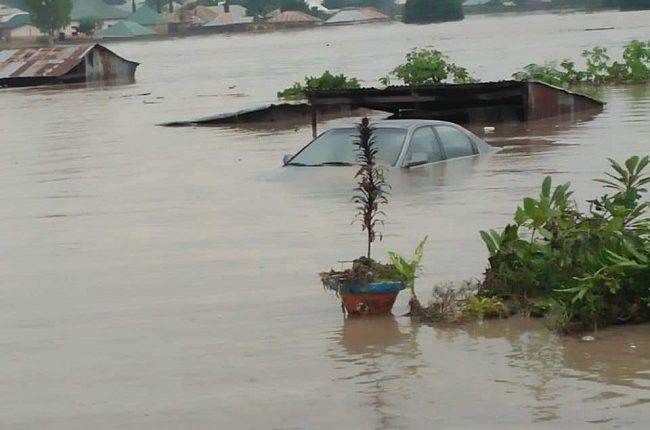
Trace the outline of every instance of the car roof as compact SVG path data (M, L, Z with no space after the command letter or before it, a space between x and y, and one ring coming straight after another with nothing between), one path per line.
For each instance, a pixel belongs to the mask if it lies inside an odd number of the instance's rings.
M409 129L413 127L419 126L430 125L451 125L457 127L461 127L456 124L450 122L438 120L409 119L396 119L394 120L380 120L370 121L370 125L374 127L391 128ZM349 125L342 125L331 128L333 129L348 128L352 127L357 124L351 124Z

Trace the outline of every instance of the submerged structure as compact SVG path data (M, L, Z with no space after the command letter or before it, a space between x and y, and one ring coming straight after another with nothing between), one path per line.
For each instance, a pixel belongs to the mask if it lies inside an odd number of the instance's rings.
M603 110L604 103L596 99L539 82L527 81L502 81L471 84L444 84L425 86L410 86L390 87L382 89L374 88L311 91L307 93L308 103L271 105L203 118L198 120L162 124L171 126L194 125L254 124L275 127L280 125L291 126L311 123L314 136L318 133L316 127L319 119L348 116L363 110L385 111L390 119L431 119L448 121L465 126L504 124L517 124L528 121L559 117L569 121L589 119Z
M127 60L116 54L107 48L99 44L86 44L82 45L70 45L17 49L11 49L0 51L0 87L19 87L52 84L75 83L106 81L133 81L138 63Z
M307 94L309 104L315 107L335 105L345 105L382 111L392 114L391 118L409 118L445 120L461 124L521 122L563 115L571 115L590 110L601 110L604 103L587 96L535 81L502 81L468 84L443 84L427 86L403 86L380 89L372 88L312 91Z

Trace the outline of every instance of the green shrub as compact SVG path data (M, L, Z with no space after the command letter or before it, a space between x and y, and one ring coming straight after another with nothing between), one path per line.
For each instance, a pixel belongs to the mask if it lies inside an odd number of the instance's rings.
M487 317L502 317L507 316L507 306L497 297L486 297L475 295L468 297L467 302L460 312L461 316L466 317L473 317L482 320Z
M407 85L415 86L420 85L433 85L451 81L458 84L478 82L477 80L471 77L466 69L448 61L448 56L437 50L433 50L424 49L420 50L412 50L406 56L406 62L396 67L385 77L380 79L380 83L384 85L390 85L392 76L397 78Z
M325 71L321 76L317 77L310 76L305 78L305 84L303 85L296 81L293 86L281 91L276 94L278 98L286 100L301 100L306 98L306 91L319 90L351 89L360 88L359 81L355 78L349 78L343 74L335 75L331 74L329 71Z
M644 172L650 161L650 157L630 157L622 166L610 158L611 172L598 181L610 192L588 202L590 206L587 212L579 211L566 182L552 190L550 177L545 178L539 199L527 197L515 212L514 223L506 225L502 232L480 231L490 253L489 264L481 290L482 296L494 296L517 303L529 314L540 301L557 303L562 315L559 326L565 330L574 322L586 328L631 321L636 322L650 321L650 222L646 215L649 203L642 199L650 179Z
M611 62L606 49L598 46L582 52L582 56L585 58L586 66L585 70L577 70L574 62L566 59L559 63L555 61L541 65L533 63L526 66L520 71L513 74L514 78L520 80L537 80L553 85L568 88L584 85L595 85L642 82L650 80L650 41L646 42L636 40L632 40L625 46L621 60Z
M407 0L403 13L403 23L434 23L450 21L458 21L464 19L464 15L462 5L460 0Z

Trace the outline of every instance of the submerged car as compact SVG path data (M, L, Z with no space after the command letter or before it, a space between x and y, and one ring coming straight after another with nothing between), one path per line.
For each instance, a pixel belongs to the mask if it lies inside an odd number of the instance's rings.
M377 150L376 156L379 162L391 167L408 168L461 157L467 157L494 151L495 149L477 136L462 127L450 122L431 120L384 120L371 122ZM353 125L337 127L324 132L294 155L285 155L284 166L307 166L352 165L357 164L357 155L354 143L357 139L357 128Z

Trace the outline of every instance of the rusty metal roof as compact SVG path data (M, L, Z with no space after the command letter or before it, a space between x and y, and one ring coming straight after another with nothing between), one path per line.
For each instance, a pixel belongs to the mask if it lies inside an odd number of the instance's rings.
M85 56L89 51L96 47L103 49L107 49L100 45L96 44L83 44L81 45L64 45L34 48L10 49L0 51L0 79L14 78L53 77L63 76L75 67Z
M284 11L286 12L275 13L271 18L267 19L267 22L272 23L288 23L311 22L319 22L322 20L318 18L299 11Z

